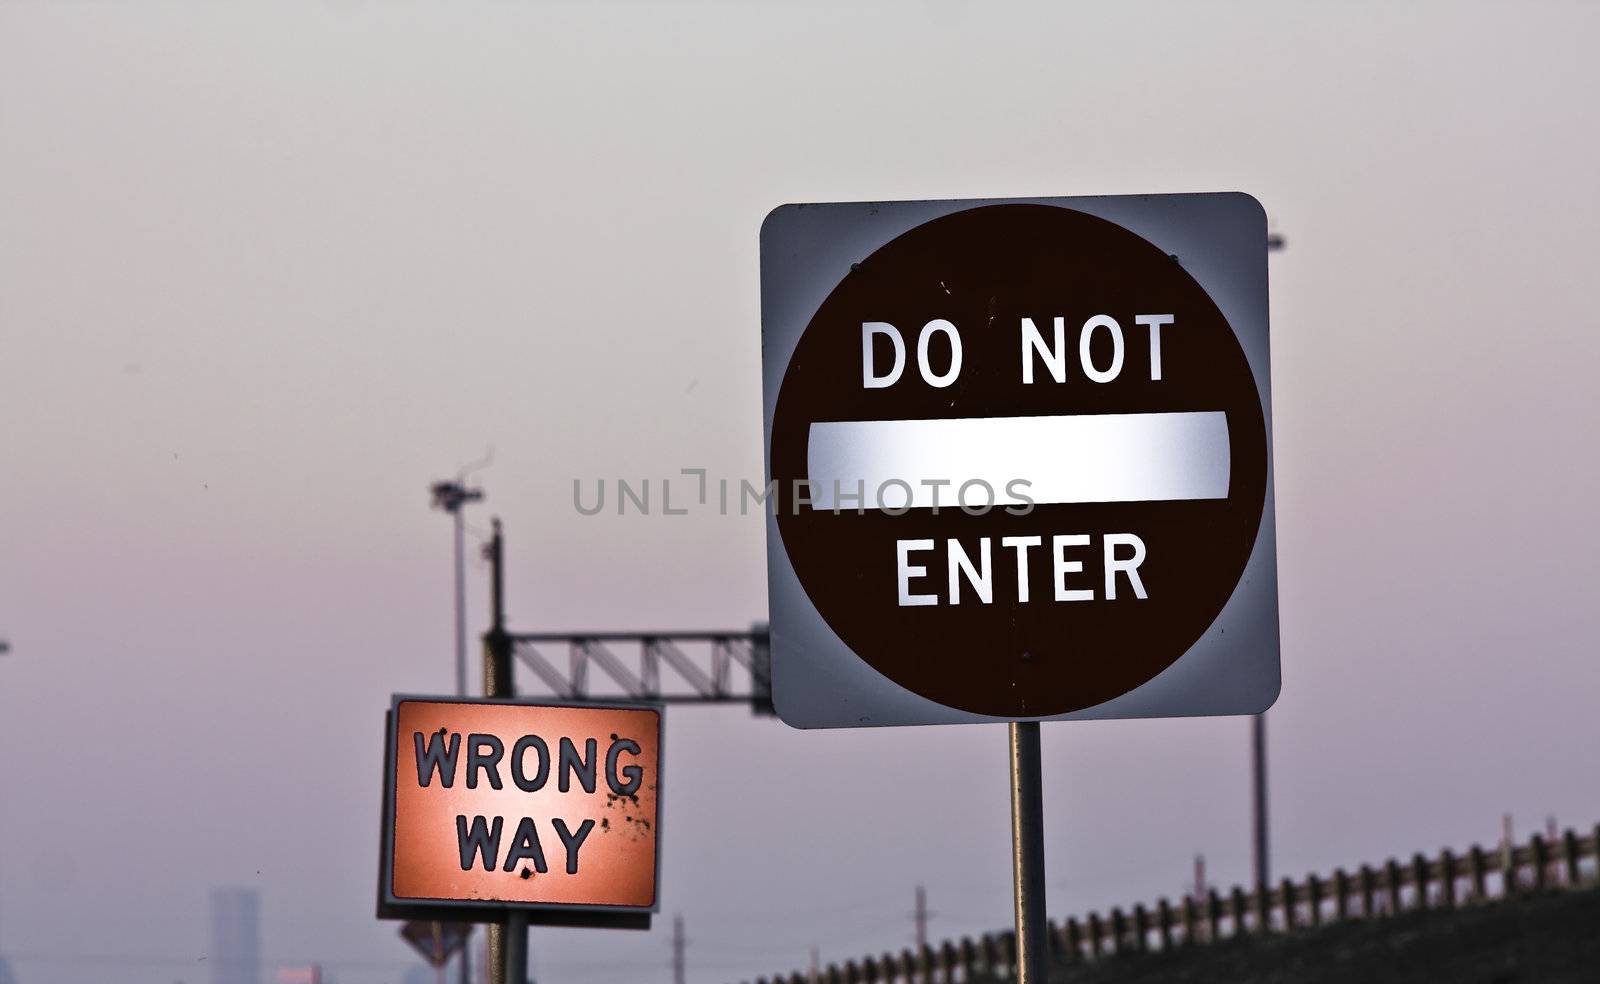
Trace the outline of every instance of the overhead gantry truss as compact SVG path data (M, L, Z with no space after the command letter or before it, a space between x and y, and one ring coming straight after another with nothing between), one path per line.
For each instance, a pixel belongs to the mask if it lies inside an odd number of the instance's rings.
M643 700L672 704L748 704L756 716L774 715L771 700L770 642L766 625L757 625L746 631L675 631L632 633L509 633L513 654L543 685L539 688L514 687L517 694L532 696L544 692L563 701L600 703L619 700ZM566 670L559 667L560 650L566 651ZM669 671L663 684L663 666Z

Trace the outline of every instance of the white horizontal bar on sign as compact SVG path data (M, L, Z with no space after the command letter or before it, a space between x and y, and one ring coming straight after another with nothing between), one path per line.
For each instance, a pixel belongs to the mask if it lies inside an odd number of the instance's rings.
M815 422L808 435L808 474L813 486L813 509L854 511L859 508L903 510L909 485L909 508L957 507L957 492L966 481L986 481L997 505L1148 501L1218 499L1227 497L1230 477L1230 450L1225 413L1220 411L1044 416ZM990 501L980 485L970 491L966 501L975 508ZM1015 495L1007 487L1018 479L1030 484L1014 486ZM923 482L949 481L940 488Z

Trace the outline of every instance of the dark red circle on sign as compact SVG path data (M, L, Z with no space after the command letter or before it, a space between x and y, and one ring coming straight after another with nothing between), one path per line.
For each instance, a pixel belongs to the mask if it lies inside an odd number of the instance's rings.
M822 618L858 656L897 684L947 707L1001 717L1048 716L1092 707L1141 686L1181 657L1216 619L1244 570L1260 526L1267 478L1266 431L1259 394L1244 352L1222 313L1180 261L1110 221L1052 205L993 205L946 215L902 234L853 267L810 320L789 361L773 415L770 457L779 532L798 579ZM1129 502L1039 503L1023 516L999 507L975 516L956 507L953 487L944 490L939 511L813 510L795 493L808 474L808 440L816 422L1180 412L1223 412L1227 423L1229 474L1226 498ZM862 383L862 323L892 323L906 340L906 370L893 386L866 389ZM1122 327L1125 360L1117 379L1099 384L1086 377L1079 361L1079 331L1094 315L1109 315ZM919 375L915 345L924 325L935 318L951 322L961 335L961 374L947 387L930 386ZM955 606L948 603L946 543L956 539L975 561L982 536L991 539L993 601L982 605L969 589ZM1140 599L1124 579L1114 601L1103 592L1103 535L1132 532L1146 545L1138 572L1147 597ZM1021 318L1031 318L1049 342L1055 317L1065 319L1066 380L1058 384L1037 358L1033 384L1023 384ZM928 572L914 590L939 596L937 605L900 607L896 540L931 539L937 547L916 556ZM1068 577L1070 589L1094 589L1092 601L1057 601L1052 536L1089 535L1091 545L1068 552L1084 569ZM1172 314L1174 323L1161 329L1161 379L1151 380L1148 329L1134 321L1141 314ZM1016 553L1000 539L1039 535L1042 544L1028 551L1028 601L1019 601ZM1102 371L1113 361L1111 333L1101 329L1090 336L1089 360ZM929 363L936 376L949 366L950 345L938 334L930 336ZM890 489L885 504L897 509L903 493ZM949 475L906 475L909 484Z

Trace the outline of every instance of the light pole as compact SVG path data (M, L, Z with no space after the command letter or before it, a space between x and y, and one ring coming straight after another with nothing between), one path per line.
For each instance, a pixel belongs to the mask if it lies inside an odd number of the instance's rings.
M469 503L480 501L484 498L483 490L467 487L460 478L456 480L435 482L430 487L433 507L444 511L452 515L454 526L454 553L456 656L456 696L466 696L466 633L464 603L464 559L462 506Z
M455 628L455 675L456 693L458 697L466 697L466 644L464 568L464 530L461 510L464 505L482 500L485 496L481 489L466 487L463 474L454 480L434 482L430 487L433 508L440 509L452 515L454 530L454 606ZM470 926L460 952L460 984L470 984Z

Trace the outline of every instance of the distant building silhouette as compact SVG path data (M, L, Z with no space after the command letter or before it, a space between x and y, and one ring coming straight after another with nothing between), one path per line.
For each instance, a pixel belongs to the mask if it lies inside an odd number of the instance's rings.
M210 966L211 984L261 984L260 953L260 899L257 890L242 888L217 888L211 892L210 945L207 962Z

